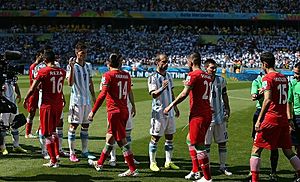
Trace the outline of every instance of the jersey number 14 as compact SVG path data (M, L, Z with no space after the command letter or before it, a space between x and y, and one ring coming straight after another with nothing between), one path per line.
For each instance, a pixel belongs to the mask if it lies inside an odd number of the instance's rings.
M121 100L122 99L126 99L127 97L127 93L128 95L127 90L127 85L128 85L126 80L124 85L123 86L121 81L120 80L117 84L119 88L119 99Z

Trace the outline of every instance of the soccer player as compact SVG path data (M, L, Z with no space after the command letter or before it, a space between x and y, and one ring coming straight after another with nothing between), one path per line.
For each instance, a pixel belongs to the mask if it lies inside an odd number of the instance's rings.
M69 86L71 86L71 90L69 110L68 121L70 124L68 134L68 140L70 152L70 161L75 162L79 161L75 153L75 140L76 136L75 134L77 127L81 124L80 136L82 144L82 157L90 159L95 159L95 156L91 155L88 150L88 131L90 122L88 119L88 115L91 110L91 102L90 95L95 103L95 98L94 87L92 79L92 65L85 61L87 54L87 49L85 44L79 41L75 46L75 50L76 58L70 58L69 63L67 67L67 78Z
M131 132L133 128L133 118L134 118L136 114L136 110L134 100L133 92L131 91L128 96L127 99L127 104L129 116L127 121L126 124L126 139L128 143L129 148L131 149L131 143L132 139L131 136ZM112 167L116 166L116 146L114 143L114 146L110 154L111 158L109 161L109 163ZM141 163L135 159L134 158L134 163L137 165ZM100 90L102 90L102 87L100 87Z
M172 108L186 99L189 94L190 98L190 105L189 128L189 135L190 141L189 150L192 161L193 167L192 172L196 173L200 164L204 176L197 181L204 182L212 182L209 164L209 159L207 153L205 149L205 136L208 129L210 125L212 118L212 112L210 104L210 96L211 80L211 76L201 70L201 57L199 53L192 53L188 58L188 65L191 71L188 75L185 82L185 86L181 93L177 97L170 105L165 108L164 113L167 114Z
M250 162L250 167L252 175L252 182L259 182L260 159L261 153L264 148L271 150L282 148L284 154L289 160L293 167L298 173L298 179L295 181L300 181L299 175L300 173L300 161L299 159L292 150L290 134L289 135L290 125L287 118L287 105L288 97L287 93L288 85L288 81L286 77L275 70L275 59L274 55L270 52L265 52L260 55L260 59L262 63L262 67L266 74L262 80L262 87L264 95L264 99L261 110L254 128L257 132L256 136L254 140Z
M173 136L176 131L175 121L174 116L179 117L179 110L175 105L174 109L171 109L169 114L165 115L163 112L164 108L170 104L174 100L173 85L173 81L171 75L166 71L168 67L168 57L164 54L159 54L156 58L156 66L157 64L156 72L152 74L148 77L148 89L149 93L152 97L152 101L151 126L150 130L151 140L149 144L150 169L155 172L161 171L157 165L156 158L157 146L160 138L165 134L165 152L166 158L164 167L167 169L174 169L178 170L180 168L172 162L173 148ZM175 109L175 114L173 113Z
M211 75L212 79L211 92L210 102L213 109L212 121L208 130L205 137L205 145L207 153L209 157L211 142L212 144L212 137L218 145L219 156L220 166L219 171L224 174L229 176L233 174L226 168L227 150L226 143L228 140L227 126L228 119L230 116L230 110L229 101L227 93L226 82L224 78L220 76L216 75L217 66L216 62L212 59L207 59L204 64L207 74Z
M48 153L50 157L50 162L42 165L55 168L59 166L58 164L57 157L59 155L59 151L58 147L59 143L57 134L55 132L57 124L60 122L60 118L63 108L63 89L64 81L66 76L66 72L61 68L57 67L54 62L55 60L55 55L52 51L48 51L44 53L45 62L47 65L47 67L40 69L37 76L29 90L24 100L24 106L26 110L28 102L27 104L29 98L34 92L40 84L42 91L42 97L40 109L40 129L41 133L46 139L46 145Z
M300 157L300 62L298 62L294 67L294 79L290 81L288 93L288 118L290 122L293 122L294 126L294 130L291 131L291 135L292 143L295 147L298 158Z
M3 90L4 90L2 94L6 98L11 102L15 104L18 102L19 104L21 101L21 94L17 82L13 81L12 82L8 82L3 85ZM13 152L26 153L27 153L27 150L23 149L19 144L19 130L17 129L11 128L11 132L13 144ZM15 117L18 113L18 110L16 114L10 113L1 113L0 116L0 122L3 121L4 126L9 127L10 125L13 121ZM5 141L6 131L0 131L0 152L3 154L1 155L6 155L9 153L8 152L5 145Z
M252 137L254 141L256 133L255 129L255 125L257 121L259 114L260 113L263 100L262 85L262 80L263 76L262 75L258 75L258 76L254 81L253 79L251 90L251 97L253 101L256 101L256 111L253 116L253 120ZM279 154L278 149L273 149L275 150L271 150L270 158L271 164L271 172L269 176L269 180L272 181L278 181L278 177L276 173L277 166L278 162ZM249 175L247 178L251 178L251 171Z
M63 151L62 147L63 133L63 111L60 118L60 122L57 125L56 132L58 136L59 140L59 149L60 153L59 157L67 157L71 156L67 152ZM38 132L39 140L42 151L41 153L42 153L43 158L48 160L49 158L48 152L47 152L46 148L46 144L45 135L44 137L41 133L41 130L38 130ZM39 64L35 66L33 73L33 75L34 79L37 75L39 70L46 67L48 65L43 61L44 59L43 57L42 60ZM38 107L40 107L42 98L42 89L37 89L40 91L37 93L38 97L36 101L35 101ZM45 45L45 46L42 53L52 51L52 47L48 45ZM61 67L60 66L59 62L55 61L54 63L57 67ZM63 94L63 101L65 107L65 99ZM33 98L36 98L32 96L30 96Z
M104 162L109 155L113 147L115 140L123 152L123 155L126 161L129 168L127 171L118 175L119 177L132 176L137 176L138 172L134 163L133 153L130 149L129 144L126 139L126 133L125 129L127 120L129 115L127 105L127 99L128 95L131 91L131 79L129 73L124 71L120 70L120 65L122 62L122 56L117 54L111 54L108 63L109 68L109 72L105 73L101 81L102 89L92 110L89 114L89 120L92 121L95 114L105 99L107 104L108 128L106 136L106 142L105 146L102 151L101 155L98 161L88 160L88 164L94 166L97 171L101 170Z
M28 106L27 108L28 114L26 126L25 133L25 138L38 138L32 134L32 125L35 114L38 107L38 96L39 92L38 89L34 91L33 95L29 98L28 102ZM34 77L34 71L37 65L41 63L43 60L43 50L39 50L36 55L35 61L34 63L30 65L29 71L30 87L33 83Z

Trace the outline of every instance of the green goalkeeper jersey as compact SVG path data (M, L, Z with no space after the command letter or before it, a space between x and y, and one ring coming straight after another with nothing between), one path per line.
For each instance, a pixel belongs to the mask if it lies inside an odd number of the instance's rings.
M296 79L292 79L294 80L291 80L289 84L288 95L288 102L293 104L293 110L295 115L300 115L300 81L299 83Z
M251 90L251 95L254 94L258 94L259 92L258 88L259 89L262 88L262 80L263 76L259 75L254 81L253 79ZM256 108L261 108L263 100L263 97L261 98L260 99L256 101Z

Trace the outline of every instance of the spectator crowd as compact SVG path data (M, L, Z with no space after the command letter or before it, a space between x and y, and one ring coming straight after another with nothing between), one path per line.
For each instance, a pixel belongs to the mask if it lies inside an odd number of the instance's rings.
M23 52L23 60L29 64L34 60L34 56L38 50L46 44L52 46L54 51L62 65L67 64L68 58L74 55L73 47L77 40L84 40L88 46L88 59L95 64L103 64L107 59L111 52L117 51L125 55L127 66L142 65L148 66L153 64L155 55L159 53L164 53L168 55L171 66L186 66L187 61L186 56L193 51L200 52L204 58L213 58L224 67L237 61L241 61L243 67L259 67L259 54L263 51L270 51L274 53L277 59L276 64L277 68L291 68L294 63L300 61L300 34L298 30L292 28L266 27L262 28L247 26L224 27L218 26L209 27L203 26L184 26L180 25L172 26L140 25L135 25L119 27L110 25L103 25L97 28L90 25L49 25L39 26L33 25L29 26L15 25L6 29L0 29L0 41L1 45L0 50L2 53L6 50L17 50ZM203 37L212 37L215 41Z
M209 1L205 0L147 0L140 0L88 0L84 1L74 0L20 0L14 0L10 1L6 0L1 2L0 10L38 10L42 9L51 10L74 11L84 11L88 10L99 11L111 11L115 10L130 11L179 11L212 12L227 12L250 13L266 13L264 12L273 13L296 14L300 12L300 0L280 0L282 1L273 0L269 1L265 0L212 0Z

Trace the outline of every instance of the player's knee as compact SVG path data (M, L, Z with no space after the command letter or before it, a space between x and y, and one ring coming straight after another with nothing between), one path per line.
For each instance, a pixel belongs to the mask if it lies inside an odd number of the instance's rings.
M82 124L82 128L89 128L89 124Z
M70 124L69 131L73 132L74 130L75 132L78 126L78 124Z

